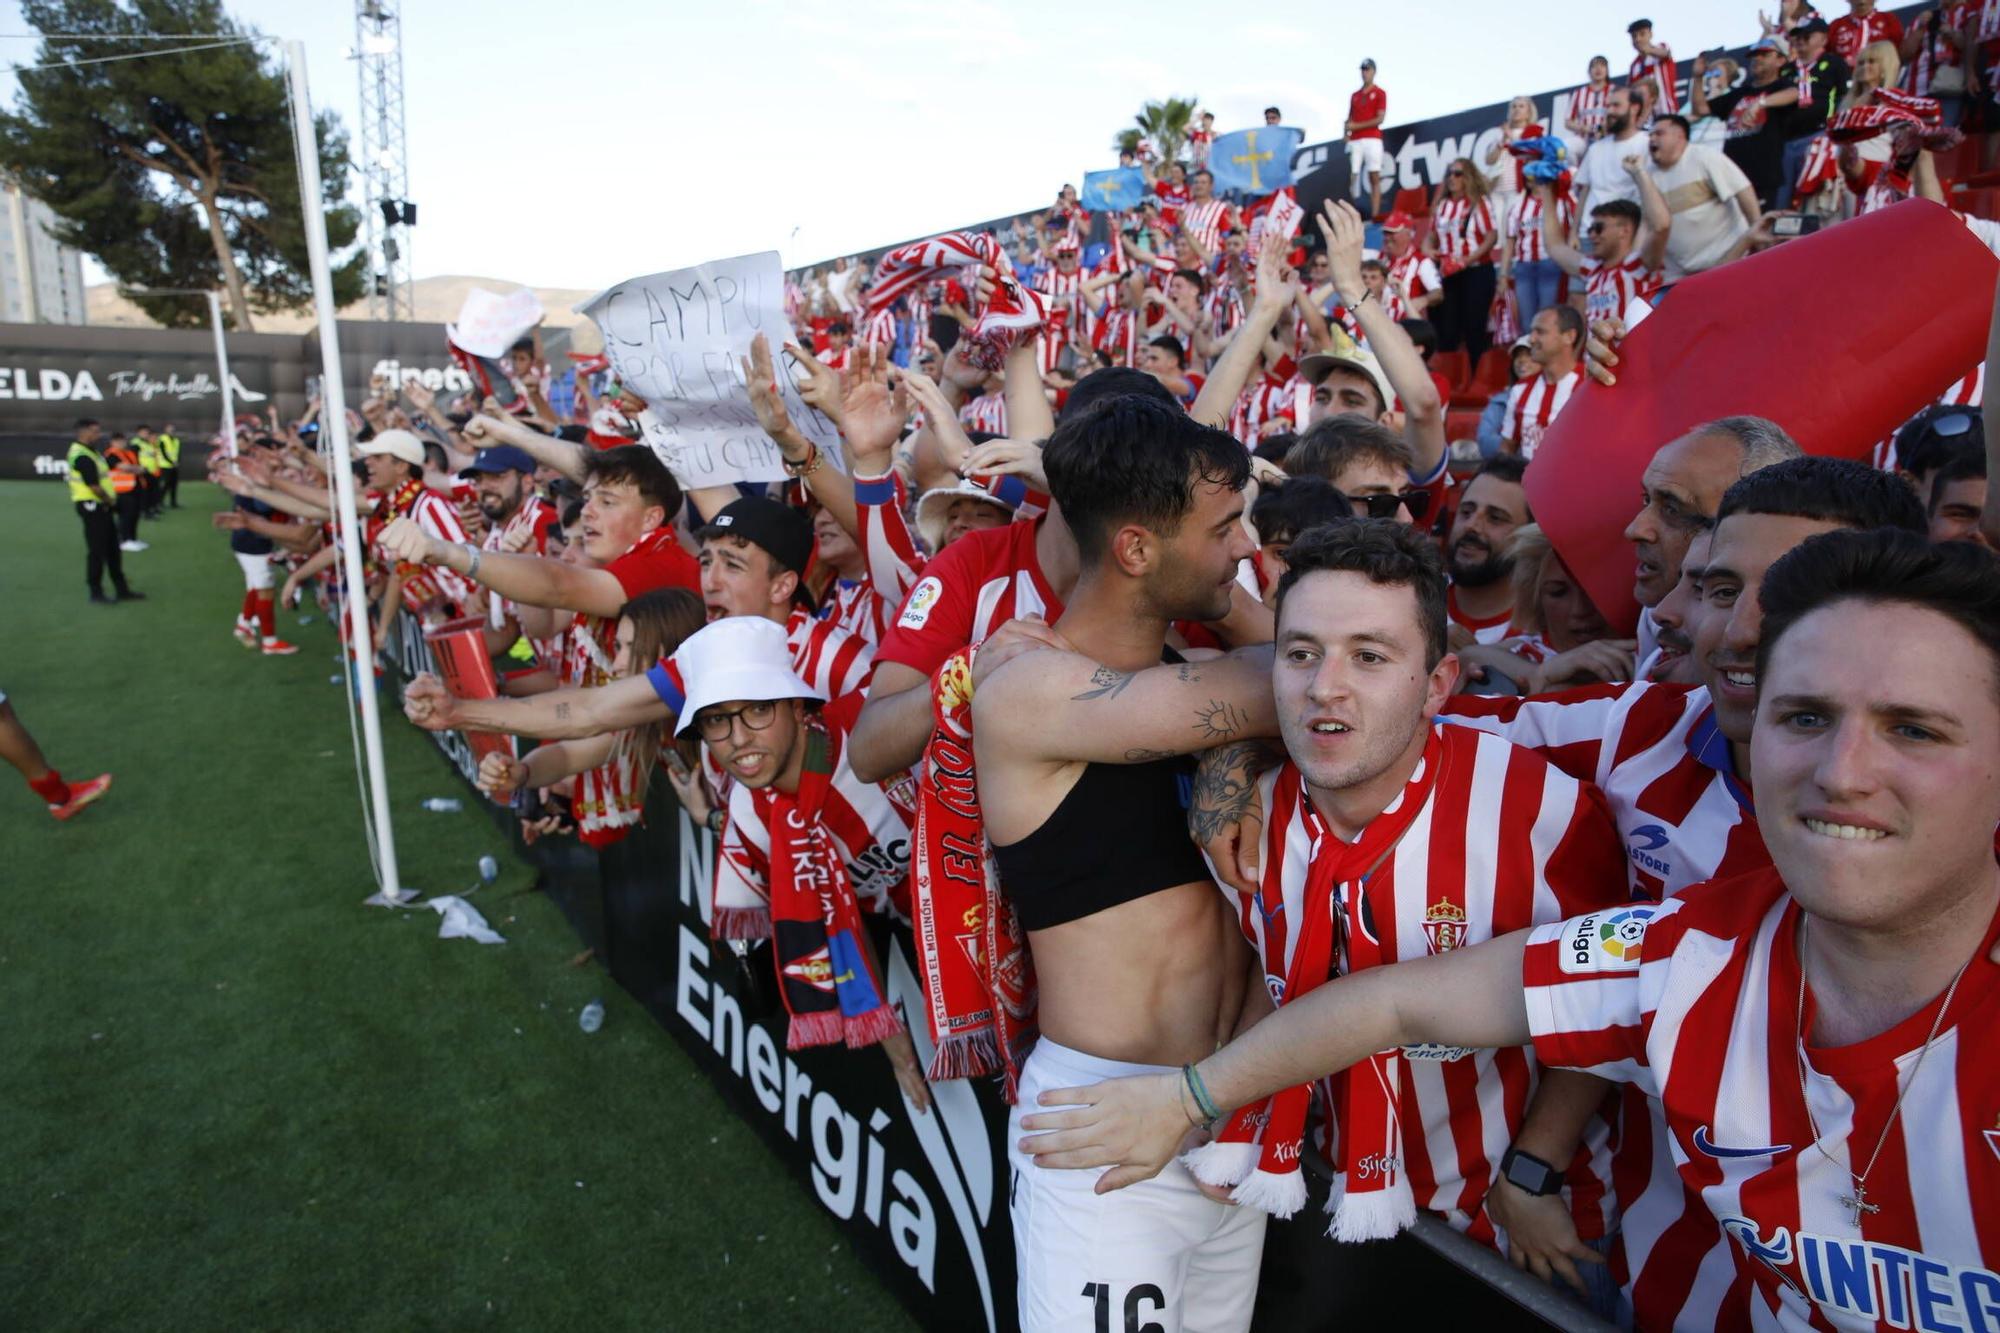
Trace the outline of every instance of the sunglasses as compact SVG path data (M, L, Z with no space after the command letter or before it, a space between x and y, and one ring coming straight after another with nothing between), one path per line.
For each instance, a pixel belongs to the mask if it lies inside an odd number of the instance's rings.
M1446 177L1463 177L1465 173L1460 169L1454 169L1447 170Z
M1975 422L1971 416L1961 413L1938 417L1930 424L1933 434L1941 436L1955 436L1963 434L1973 429Z
M1367 517L1377 519L1387 519L1395 517L1399 507L1407 506L1412 519L1422 519L1428 511L1431 493L1421 490L1412 490L1396 494L1380 494L1350 497L1351 503L1360 508L1365 508Z
M1586 234L1593 235L1600 234L1604 229L1603 223L1592 223L1586 229Z

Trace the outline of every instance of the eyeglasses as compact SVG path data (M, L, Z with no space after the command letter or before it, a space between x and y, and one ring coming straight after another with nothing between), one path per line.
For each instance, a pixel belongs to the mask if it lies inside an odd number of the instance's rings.
M1350 497L1351 503L1357 507L1357 514L1365 508L1367 518L1386 519L1395 517L1399 507L1407 506L1412 519L1420 520L1426 515L1431 497L1428 491L1412 490L1396 494L1378 494Z
M712 743L727 739L733 733L735 721L740 717L747 731L756 732L768 729L776 719L777 705L775 701L764 700L746 703L741 708L730 711L704 711L696 717L697 730L703 739Z
M1453 168L1446 172L1447 177L1463 177L1465 173L1461 169Z

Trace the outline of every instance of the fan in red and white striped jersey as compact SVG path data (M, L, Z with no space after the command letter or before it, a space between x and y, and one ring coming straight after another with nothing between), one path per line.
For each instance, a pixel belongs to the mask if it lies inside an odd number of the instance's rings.
M1992 1328L2000 1314L2000 1170L2000 1064L1989 1058L2000 1010L2000 969L1988 957L1996 929L1989 923L1958 985L1884 1033L1850 1045L1807 1051L1801 1038L1818 1006L1800 971L1801 912L1774 867L1697 888L1661 906L1639 905L1535 929L1525 946L1523 980L1529 1025L1541 1060L1633 1084L1663 1109L1684 1210L1663 1229L1625 1236L1625 1246L1707 1254L1692 1275L1676 1259L1646 1272L1675 1272L1678 1280L1636 1311L1642 1328ZM1854 1206L1856 1171L1865 1176L1865 1208Z
M1232 409L1228 430L1248 448L1254 449L1273 422L1282 422L1285 430L1296 430L1297 412L1296 365L1290 357L1286 357L1262 373L1256 381L1244 389ZM1265 364L1270 365L1267 353Z
M1387 291L1384 296L1384 306L1395 319L1407 318L1417 308L1417 299L1442 290L1442 277L1435 262L1412 245L1401 255L1392 259L1384 255L1388 273Z
M1205 196L1207 176L1205 171L1196 173L1194 188L1195 197L1181 209L1181 229L1195 239L1204 251L1213 254L1219 248L1223 231L1239 225L1235 208L1224 200Z
M1491 206L1485 198L1476 202L1465 196L1443 198L1434 210L1432 235L1435 239L1440 257L1464 265L1495 231L1496 225Z
M1602 319L1618 319L1630 326L1635 323L1633 306L1635 302L1651 303L1662 287L1663 275L1659 270L1648 270L1639 252L1635 251L1618 264L1606 264L1586 256L1579 274L1586 284L1586 319L1591 325Z
M1515 384L1509 391L1502 424L1503 447L1509 446L1524 459L1532 459L1549 425L1565 406L1582 380L1581 369L1572 369L1552 380L1544 373L1538 373Z
M1704 880L1740 873L1769 863L1747 786L1736 777L1728 740L1718 728L1707 688L1641 683L1581 687L1528 698L1451 697L1440 719L1486 730L1536 750L1573 777L1591 782L1604 793L1626 842L1631 894L1656 901Z
M1422 808L1386 859L1362 880L1363 918L1376 923L1384 963L1450 952L1532 924L1624 904L1619 841L1600 795L1528 750L1459 726L1438 726L1420 764L1434 767ZM1406 1171L1417 1207L1441 1212L1453 1226L1490 1245L1496 1236L1483 1202L1533 1094L1537 1063L1525 1046L1491 1050L1420 1046L1403 1048L1399 1097ZM1303 920L1309 871L1329 833L1311 809L1298 767L1288 762L1261 775L1258 806L1265 815L1260 891L1255 898L1224 889L1246 937L1264 960L1267 986L1280 1004ZM1581 1236L1595 1238L1607 1228L1608 1159L1599 1141L1580 1154L1570 1175L1571 1203ZM1342 948L1340 971L1353 970Z
M1037 276L1033 288L1044 295L1049 316L1037 344L1039 369L1044 376L1054 372L1060 364L1062 353L1072 340L1085 338L1087 323L1083 286L1088 277L1078 265L1079 251L1073 241L1066 239L1056 247L1055 265Z
M1507 211L1505 230L1514 263L1537 262L1548 258L1542 229L1543 201L1540 189L1530 189L1516 196ZM1574 223L1575 205L1573 196L1565 192L1558 195L1558 222L1566 236Z
M1977 5L1966 0L1954 0L1935 9L1936 27L1926 33L1907 69L1907 89L1918 96L1932 96L1932 86L1940 70L1958 68L1963 62L1963 56L1957 45L1944 39L1943 33L1961 33L1973 18ZM1919 24L1928 21L1929 16L1920 16Z
M869 347L894 348L897 338L897 322L894 307L880 309L869 315L862 327L858 345Z
M1650 104L1654 115L1665 114L1679 108L1676 62L1667 43L1653 40L1650 24L1635 24L1628 29L1637 53L1628 70L1628 87L1650 82L1653 86Z
M817 713L828 733L834 768L821 818L848 871L858 903L865 911L909 921L908 868L914 821L914 786L904 774L890 787L857 779L847 760L848 739L864 699L858 694L828 701ZM778 794L775 785L753 789L739 781L729 786L726 820L716 867L713 902L753 902L770 898L770 824Z
M422 480L412 477L388 492L368 520L365 544L374 550L377 538L393 519L406 516L416 522L427 536L438 542L461 545L468 541L455 507L447 497L423 485ZM395 562L376 550L376 559L401 575L402 605L412 609L437 607L447 619L456 618L471 587L464 577L444 566L419 565Z
M1592 82L1583 85L1573 91L1570 98L1569 119L1581 128L1581 135L1588 143L1602 136L1605 130L1609 96L1615 85L1606 76L1601 83L1596 81L1602 58L1595 58L1591 63Z
M514 551L541 556L547 556L548 529L559 524L560 516L554 505L526 488L531 482L523 475L521 483L525 492L513 513L502 522L490 524L481 549L489 551ZM488 624L496 630L503 628L515 610L515 603L496 593L489 595Z
M986 391L963 404L959 411L959 420L968 430L981 431L1004 436L1007 432L1007 417L1004 393L1000 387L990 387Z

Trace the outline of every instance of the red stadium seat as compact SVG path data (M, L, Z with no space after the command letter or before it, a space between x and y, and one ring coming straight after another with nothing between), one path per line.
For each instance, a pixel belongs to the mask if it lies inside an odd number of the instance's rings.
M1430 212L1430 191L1421 187L1397 190L1392 205L1393 210L1405 212L1415 219L1428 217Z
M1445 423L1446 439L1453 442L1465 439L1476 439L1483 407L1461 407L1455 404L1447 413Z
M1509 348L1496 346L1491 348L1484 354L1468 389L1484 398L1489 397L1507 386L1511 367L1511 354Z
M1463 350L1441 351L1434 352L1429 365L1433 372L1444 376L1454 395L1465 387L1471 376L1471 367L1468 354Z

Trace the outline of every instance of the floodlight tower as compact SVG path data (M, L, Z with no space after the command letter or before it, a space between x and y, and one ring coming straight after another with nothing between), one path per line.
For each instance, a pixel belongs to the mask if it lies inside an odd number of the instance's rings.
M410 228L415 222L415 206L409 201L400 10L400 0L355 0L356 35L354 53L359 72L360 138L359 162L363 184L368 266L368 312L370 319L409 320L414 318L410 250Z

